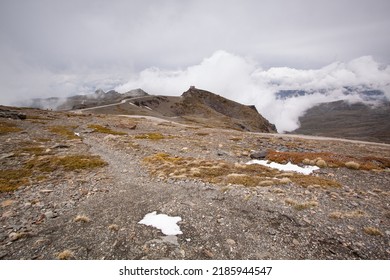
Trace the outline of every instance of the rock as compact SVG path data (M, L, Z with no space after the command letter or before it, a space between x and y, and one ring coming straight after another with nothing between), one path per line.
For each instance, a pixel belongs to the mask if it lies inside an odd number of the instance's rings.
M44 213L45 216L50 219L55 218L59 215L58 214L52 211L48 211Z
M213 258L214 256L214 255L211 251L207 249L203 249L202 252L205 256L209 258Z
M0 251L0 259L2 259L9 254L5 251Z
M53 192L53 190L47 189L43 189L39 191L42 193L49 193Z
M2 160L8 158L13 157L15 154L11 152L12 153L4 153L0 155L0 160Z
M23 235L25 234L17 232L13 232L9 234L9 239L13 242L25 236Z
M253 159L265 159L268 153L267 151L258 151L260 152L255 152L251 154L250 153L250 158Z
M0 118L4 118L17 119L23 120L26 119L26 114L14 111L4 109L0 109Z
M10 206L16 202L15 200L4 200L6 201L2 201L0 205L2 208L5 207Z
M227 239L226 242L228 245L232 246L236 245L236 242L232 239Z
M7 237L7 235L3 233L0 233L0 242L4 241Z
M224 151L218 150L217 153L218 156L227 156L228 154L228 153Z
M57 144L52 147L50 148L53 149L65 149L70 148L70 146L65 144Z
M271 235L275 235L279 232L278 231L272 228L271 227L268 231L269 234Z
M243 156L250 156L250 153L246 151L242 151L241 154Z
M293 239L293 244L297 246L301 244L300 243L297 239Z

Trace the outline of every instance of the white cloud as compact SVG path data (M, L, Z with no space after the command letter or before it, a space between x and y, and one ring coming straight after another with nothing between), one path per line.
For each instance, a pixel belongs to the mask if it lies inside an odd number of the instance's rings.
M344 87L367 88L382 90L390 101L390 66L381 66L370 56L361 57L346 63L336 62L319 69L303 70L285 67L274 67L266 70L261 68L252 60L223 51L217 51L210 57L205 59L199 64L175 71L156 68L148 68L141 72L126 83L116 88L120 93L139 87L152 94L173 95L179 95L191 85L214 92L223 96L245 104L255 104L259 112L276 125L279 132L290 131L299 127L298 118L311 107L320 103L338 100L348 100L352 102L363 101L357 94L347 95L343 94ZM281 90L300 90L311 91L310 95L301 96L285 99L278 99L275 94Z

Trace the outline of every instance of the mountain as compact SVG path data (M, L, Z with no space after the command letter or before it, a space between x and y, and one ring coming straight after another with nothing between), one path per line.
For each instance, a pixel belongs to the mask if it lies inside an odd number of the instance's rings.
M370 88L366 86L355 87L349 86L345 86L341 89L341 93L340 97L345 96L345 97L349 96L354 95L358 97L364 101L377 101L384 102L387 100L384 92L381 90ZM303 90L299 89L297 90L282 90L278 91L275 95L277 99L285 100L289 98L304 96L311 95L317 93L328 94L335 89L325 89L307 90Z
M93 107L91 107L91 102L73 104L73 109L80 109L84 112L103 114L128 115L142 115L156 117L179 122L192 123L206 125L213 127L227 128L245 131L262 132L276 132L276 127L267 120L258 112L254 106L243 105L210 92L192 87L180 96L160 96L144 94L140 94L137 96L128 96L124 97L117 93L108 98L99 99L99 102L95 101ZM72 98L73 102L77 98Z
M301 127L290 133L343 138L379 142L390 143L390 102L382 102L374 106L367 105L363 103L357 103L351 104L345 101L338 101L320 104L310 109L299 119Z

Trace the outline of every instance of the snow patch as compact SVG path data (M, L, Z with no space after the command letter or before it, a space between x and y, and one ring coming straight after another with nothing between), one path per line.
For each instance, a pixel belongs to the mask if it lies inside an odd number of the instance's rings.
M182 232L177 224L177 222L182 221L181 217L175 216L177 217L171 217L165 214L158 214L155 210L154 212L146 214L143 219L139 222L137 223L142 224L149 226L152 226L161 230L163 234L168 235L175 235L182 234Z
M315 166L307 166L301 167L290 162L286 164L281 164L273 162L270 162L266 160L252 160L246 163L249 164L258 164L283 171L291 171L307 175L311 174L314 171L319 169L319 167Z

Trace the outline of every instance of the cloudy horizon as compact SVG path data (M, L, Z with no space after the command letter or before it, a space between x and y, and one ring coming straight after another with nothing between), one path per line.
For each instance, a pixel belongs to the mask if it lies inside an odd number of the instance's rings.
M115 88L123 91L131 86L140 87L158 94L181 94L191 83L243 103L252 103L261 109L261 113L287 130L297 125L295 117L308 107L321 101L333 100L339 97L338 90L345 85L364 85L383 90L389 99L390 39L387 34L390 29L390 2L386 0L342 0L336 1L300 0L288 1L284 0L208 1L181 1L177 0L157 1L120 0L110 1L51 1L1 0L0 8L0 104L8 105L26 99L40 97L63 97L80 94L89 94L100 88L107 90ZM289 101L299 105L299 110L287 102L275 101L274 91L278 89L317 89L321 87L332 88L332 93L326 96L318 95Z

